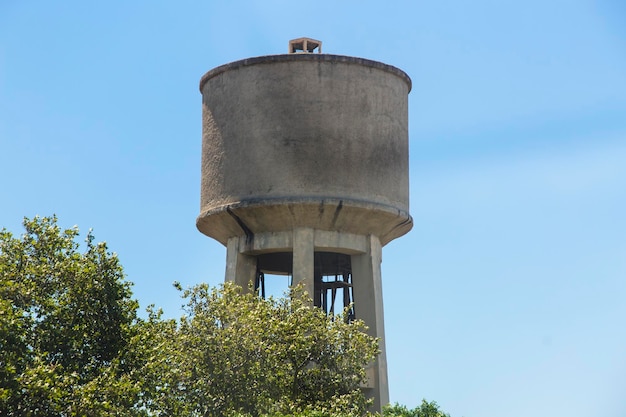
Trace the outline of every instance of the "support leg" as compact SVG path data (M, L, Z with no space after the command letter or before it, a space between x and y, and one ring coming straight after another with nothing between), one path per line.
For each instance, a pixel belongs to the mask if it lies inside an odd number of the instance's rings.
M373 411L381 412L382 406L389 403L385 342L381 272L382 250L379 239L374 236L368 236L367 253L360 255L351 256L352 268L352 279L355 311L356 319L362 319L369 328L368 333L374 337L380 338L379 347L381 352L376 360L368 370L369 378L368 384L365 390L366 395L374 399Z
M303 283L305 290L312 299L314 296L314 233L313 229L307 228L298 228L293 230L293 282L294 286Z
M246 238L233 237L228 240L227 249L227 256L225 280L227 282L233 282L242 287L244 292L247 292L254 283L256 276L257 261L256 257L242 254L240 251L241 240Z

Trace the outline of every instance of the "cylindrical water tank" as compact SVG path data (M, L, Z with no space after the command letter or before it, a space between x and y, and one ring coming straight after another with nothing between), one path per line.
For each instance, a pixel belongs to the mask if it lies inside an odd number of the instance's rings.
M290 230L300 227L378 236L383 244L408 232L413 225L409 211L408 152L408 96L412 83L407 74L395 67L365 59L325 54L286 54L245 59L215 68L204 75L200 83L203 107L201 210L196 226L203 233L226 245L229 237Z

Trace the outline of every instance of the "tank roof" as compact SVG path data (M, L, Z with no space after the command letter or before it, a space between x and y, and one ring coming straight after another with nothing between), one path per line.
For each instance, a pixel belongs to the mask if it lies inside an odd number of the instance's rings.
M361 58L348 56L328 54L315 54L309 53L307 54L287 54L271 55L247 58L222 65L212 69L206 73L201 78L199 88L201 92L205 83L210 79L228 71L248 66L286 62L299 61L328 62L335 62L359 65L374 68L391 73L401 78L407 83L409 93L412 87L412 82L408 74L396 67L377 61Z

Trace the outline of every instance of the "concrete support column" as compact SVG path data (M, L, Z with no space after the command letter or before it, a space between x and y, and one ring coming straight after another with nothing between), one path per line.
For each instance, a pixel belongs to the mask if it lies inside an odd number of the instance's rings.
M241 253L242 242L245 237L232 237L228 239L227 250L227 254L225 280L227 282L233 282L242 287L244 292L248 291L252 282L253 286L256 275L257 261L255 256L246 255Z
M305 290L312 299L314 296L314 230L310 228L297 228L293 230L293 267L292 272L294 286L303 283Z
M363 254L351 256L354 304L356 317L364 321L369 328L368 332L371 336L380 338L379 347L381 352L376 360L368 370L369 381L364 391L367 396L374 399L373 410L380 411L382 406L389 403L389 398L385 342L381 271L382 251L380 240L375 236L369 235L367 239L367 251Z

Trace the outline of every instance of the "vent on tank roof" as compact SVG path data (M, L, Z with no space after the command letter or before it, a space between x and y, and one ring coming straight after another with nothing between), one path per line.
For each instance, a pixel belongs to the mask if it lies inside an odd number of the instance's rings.
M314 39L304 37L302 38L294 39L289 41L289 54L300 53L322 53L322 42Z

